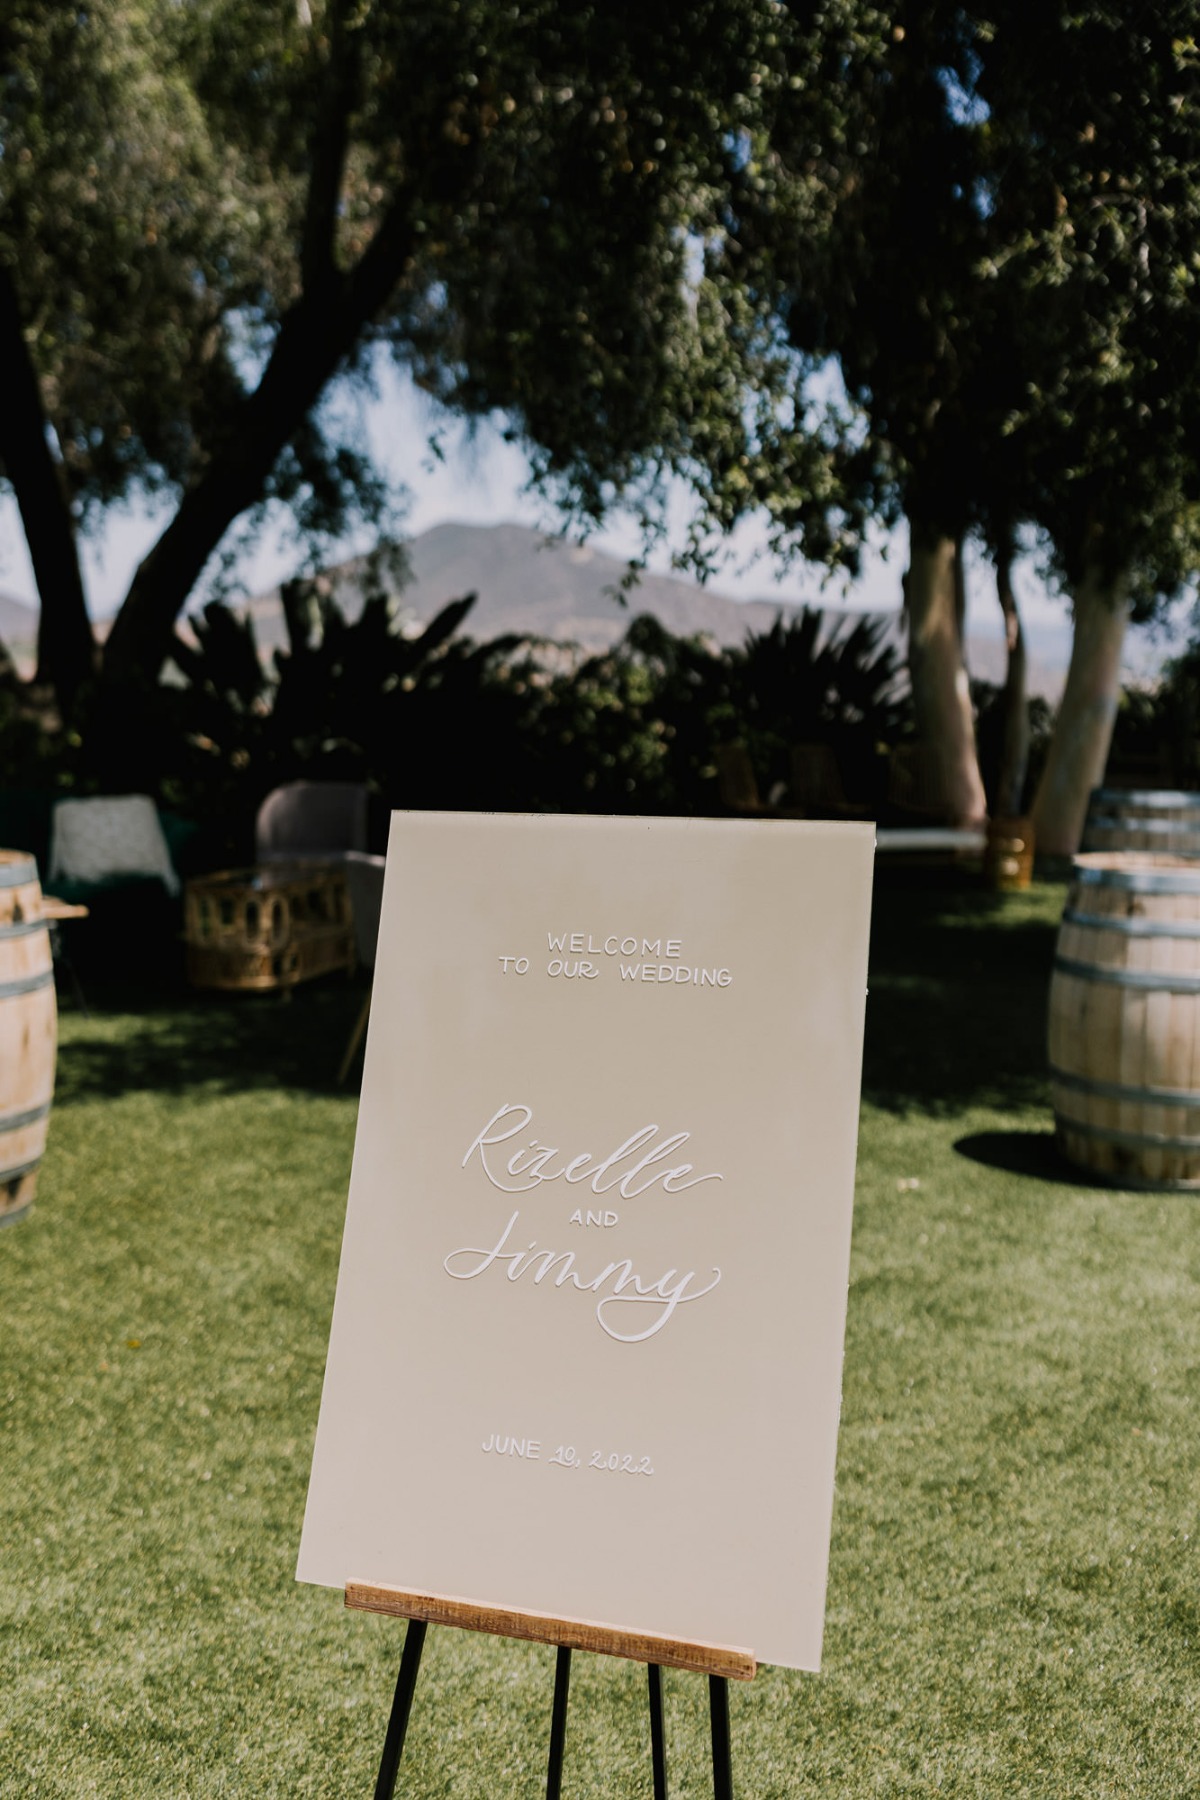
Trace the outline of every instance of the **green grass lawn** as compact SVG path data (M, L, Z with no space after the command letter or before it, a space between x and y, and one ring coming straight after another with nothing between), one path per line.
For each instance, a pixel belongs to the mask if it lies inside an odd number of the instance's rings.
M730 1692L738 1800L805 1796L1180 1796L1200 1795L1200 1470L1200 1201L1091 1188L1054 1160L1043 1070L1046 991L1062 889L996 899L958 882L890 875L877 894L842 1423L823 1674L770 1670ZM0 1793L3 1798L370 1796L405 1628L344 1611L338 1594L295 1585L293 1574L333 1293L357 1102L331 1080L361 995L334 980L279 1001L183 997L134 1007L96 986L90 1020L64 1002L57 1096L36 1209L0 1236ZM399 1791L414 1796L535 1796L543 1790L554 1651L431 1630ZM568 1799L650 1793L644 1670L605 1659L576 1657L564 1787ZM710 1794L703 1681L666 1676L672 1795Z

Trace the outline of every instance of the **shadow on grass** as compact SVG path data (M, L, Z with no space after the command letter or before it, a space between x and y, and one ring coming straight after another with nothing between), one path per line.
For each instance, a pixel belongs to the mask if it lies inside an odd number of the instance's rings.
M1045 886L1020 894L993 894L960 872L936 874L882 869L877 876L874 898L864 1065L864 1095L885 1110L952 1114L972 1106L1039 1106L1047 1104L1045 1036L1049 985L1063 890Z
M970 1160L1007 1173L1073 1187L1091 1185L1086 1172L1071 1165L1062 1155L1052 1129L980 1132L959 1139L952 1145L956 1152Z
M55 1107L140 1090L179 1094L202 1086L222 1093L280 1087L354 1096L361 1074L361 1052L342 1089L336 1083L337 1071L365 992L365 981L331 976L282 995L198 993L179 988L90 985L85 994L90 1018L68 1002L62 1007Z

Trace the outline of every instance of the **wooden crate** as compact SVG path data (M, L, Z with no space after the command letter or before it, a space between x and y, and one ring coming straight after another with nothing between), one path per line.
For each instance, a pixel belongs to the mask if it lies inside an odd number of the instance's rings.
M197 987L250 991L285 989L333 970L352 971L355 965L353 926L344 868L328 863L295 863L228 871L191 880L185 889L185 942L188 979Z

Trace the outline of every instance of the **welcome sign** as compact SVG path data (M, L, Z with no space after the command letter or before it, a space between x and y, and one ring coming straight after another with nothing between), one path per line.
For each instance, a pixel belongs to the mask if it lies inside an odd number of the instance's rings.
M784 822L402 814L393 819L348 1212L297 1578L338 1587L359 1580L753 1651L760 1660L812 1670L819 1667L838 1417L861 1063L873 826Z

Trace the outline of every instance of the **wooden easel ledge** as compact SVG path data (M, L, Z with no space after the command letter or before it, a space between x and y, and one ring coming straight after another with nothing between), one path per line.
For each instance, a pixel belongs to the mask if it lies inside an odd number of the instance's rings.
M542 1614L489 1606L455 1597L425 1594L361 1581L349 1581L345 1590L345 1604L349 1608L602 1654L738 1680L753 1680L757 1670L756 1656L743 1649L697 1643Z

